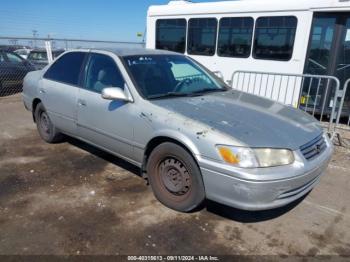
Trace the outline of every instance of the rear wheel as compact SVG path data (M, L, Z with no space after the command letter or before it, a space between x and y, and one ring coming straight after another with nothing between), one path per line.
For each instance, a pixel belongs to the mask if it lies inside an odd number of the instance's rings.
M39 103L36 108L35 111L35 118L37 126L38 132L42 139L48 143L57 143L62 141L63 139L63 135L59 132L57 130L53 124L52 123L42 103Z
M148 178L153 191L157 199L166 206L172 209L182 212L189 212L194 210L201 206L205 198L205 192L201 174L198 166L190 153L180 146L176 144L167 142L160 145L153 150L148 161L147 168Z

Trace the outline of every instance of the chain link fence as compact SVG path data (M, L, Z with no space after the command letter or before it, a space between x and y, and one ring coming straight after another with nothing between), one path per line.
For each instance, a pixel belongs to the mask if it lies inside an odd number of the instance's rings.
M340 90L338 100L339 104L337 112L335 128L336 134L337 139L340 146L350 147L350 86L350 79L347 79L347 80L344 85L344 87Z
M93 40L43 38L7 37L0 37L0 96L7 96L22 92L23 79L28 72L42 69L58 56L66 51L76 49L113 48L135 48L144 47L144 43L140 42L105 41Z

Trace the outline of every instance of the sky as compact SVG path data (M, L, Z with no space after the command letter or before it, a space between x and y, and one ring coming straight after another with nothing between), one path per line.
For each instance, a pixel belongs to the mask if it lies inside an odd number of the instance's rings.
M170 0L54 0L2 0L0 11L0 36L12 36L29 37L33 35L32 30L37 30L38 37L46 37L49 35L54 38L70 38L119 41L139 41L143 39L137 36L138 32L144 33L146 25L146 18L147 10L150 5L165 4ZM199 0L198 2L208 2L211 0Z

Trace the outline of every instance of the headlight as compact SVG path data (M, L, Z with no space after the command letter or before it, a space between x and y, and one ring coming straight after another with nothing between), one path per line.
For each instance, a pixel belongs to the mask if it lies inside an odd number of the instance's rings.
M281 149L259 148L253 149L244 147L222 146L217 146L218 151L220 155L225 162L241 168L250 168L269 167L273 167L287 165L291 164L295 161L293 151L286 149Z

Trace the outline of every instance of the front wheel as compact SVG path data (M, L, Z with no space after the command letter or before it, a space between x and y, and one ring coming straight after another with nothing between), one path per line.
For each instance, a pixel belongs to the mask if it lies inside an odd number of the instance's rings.
M184 212L189 212L194 210L201 206L205 199L205 191L200 170L191 154L187 152L187 150L176 144L167 142L158 146L152 151L147 164L147 172L149 181L155 196L162 203L166 206L177 211Z
M42 103L39 103L36 108L35 113L35 118L37 126L38 131L40 136L45 142L50 143L57 143L62 141L63 139L63 135L59 132L57 130L51 121Z

